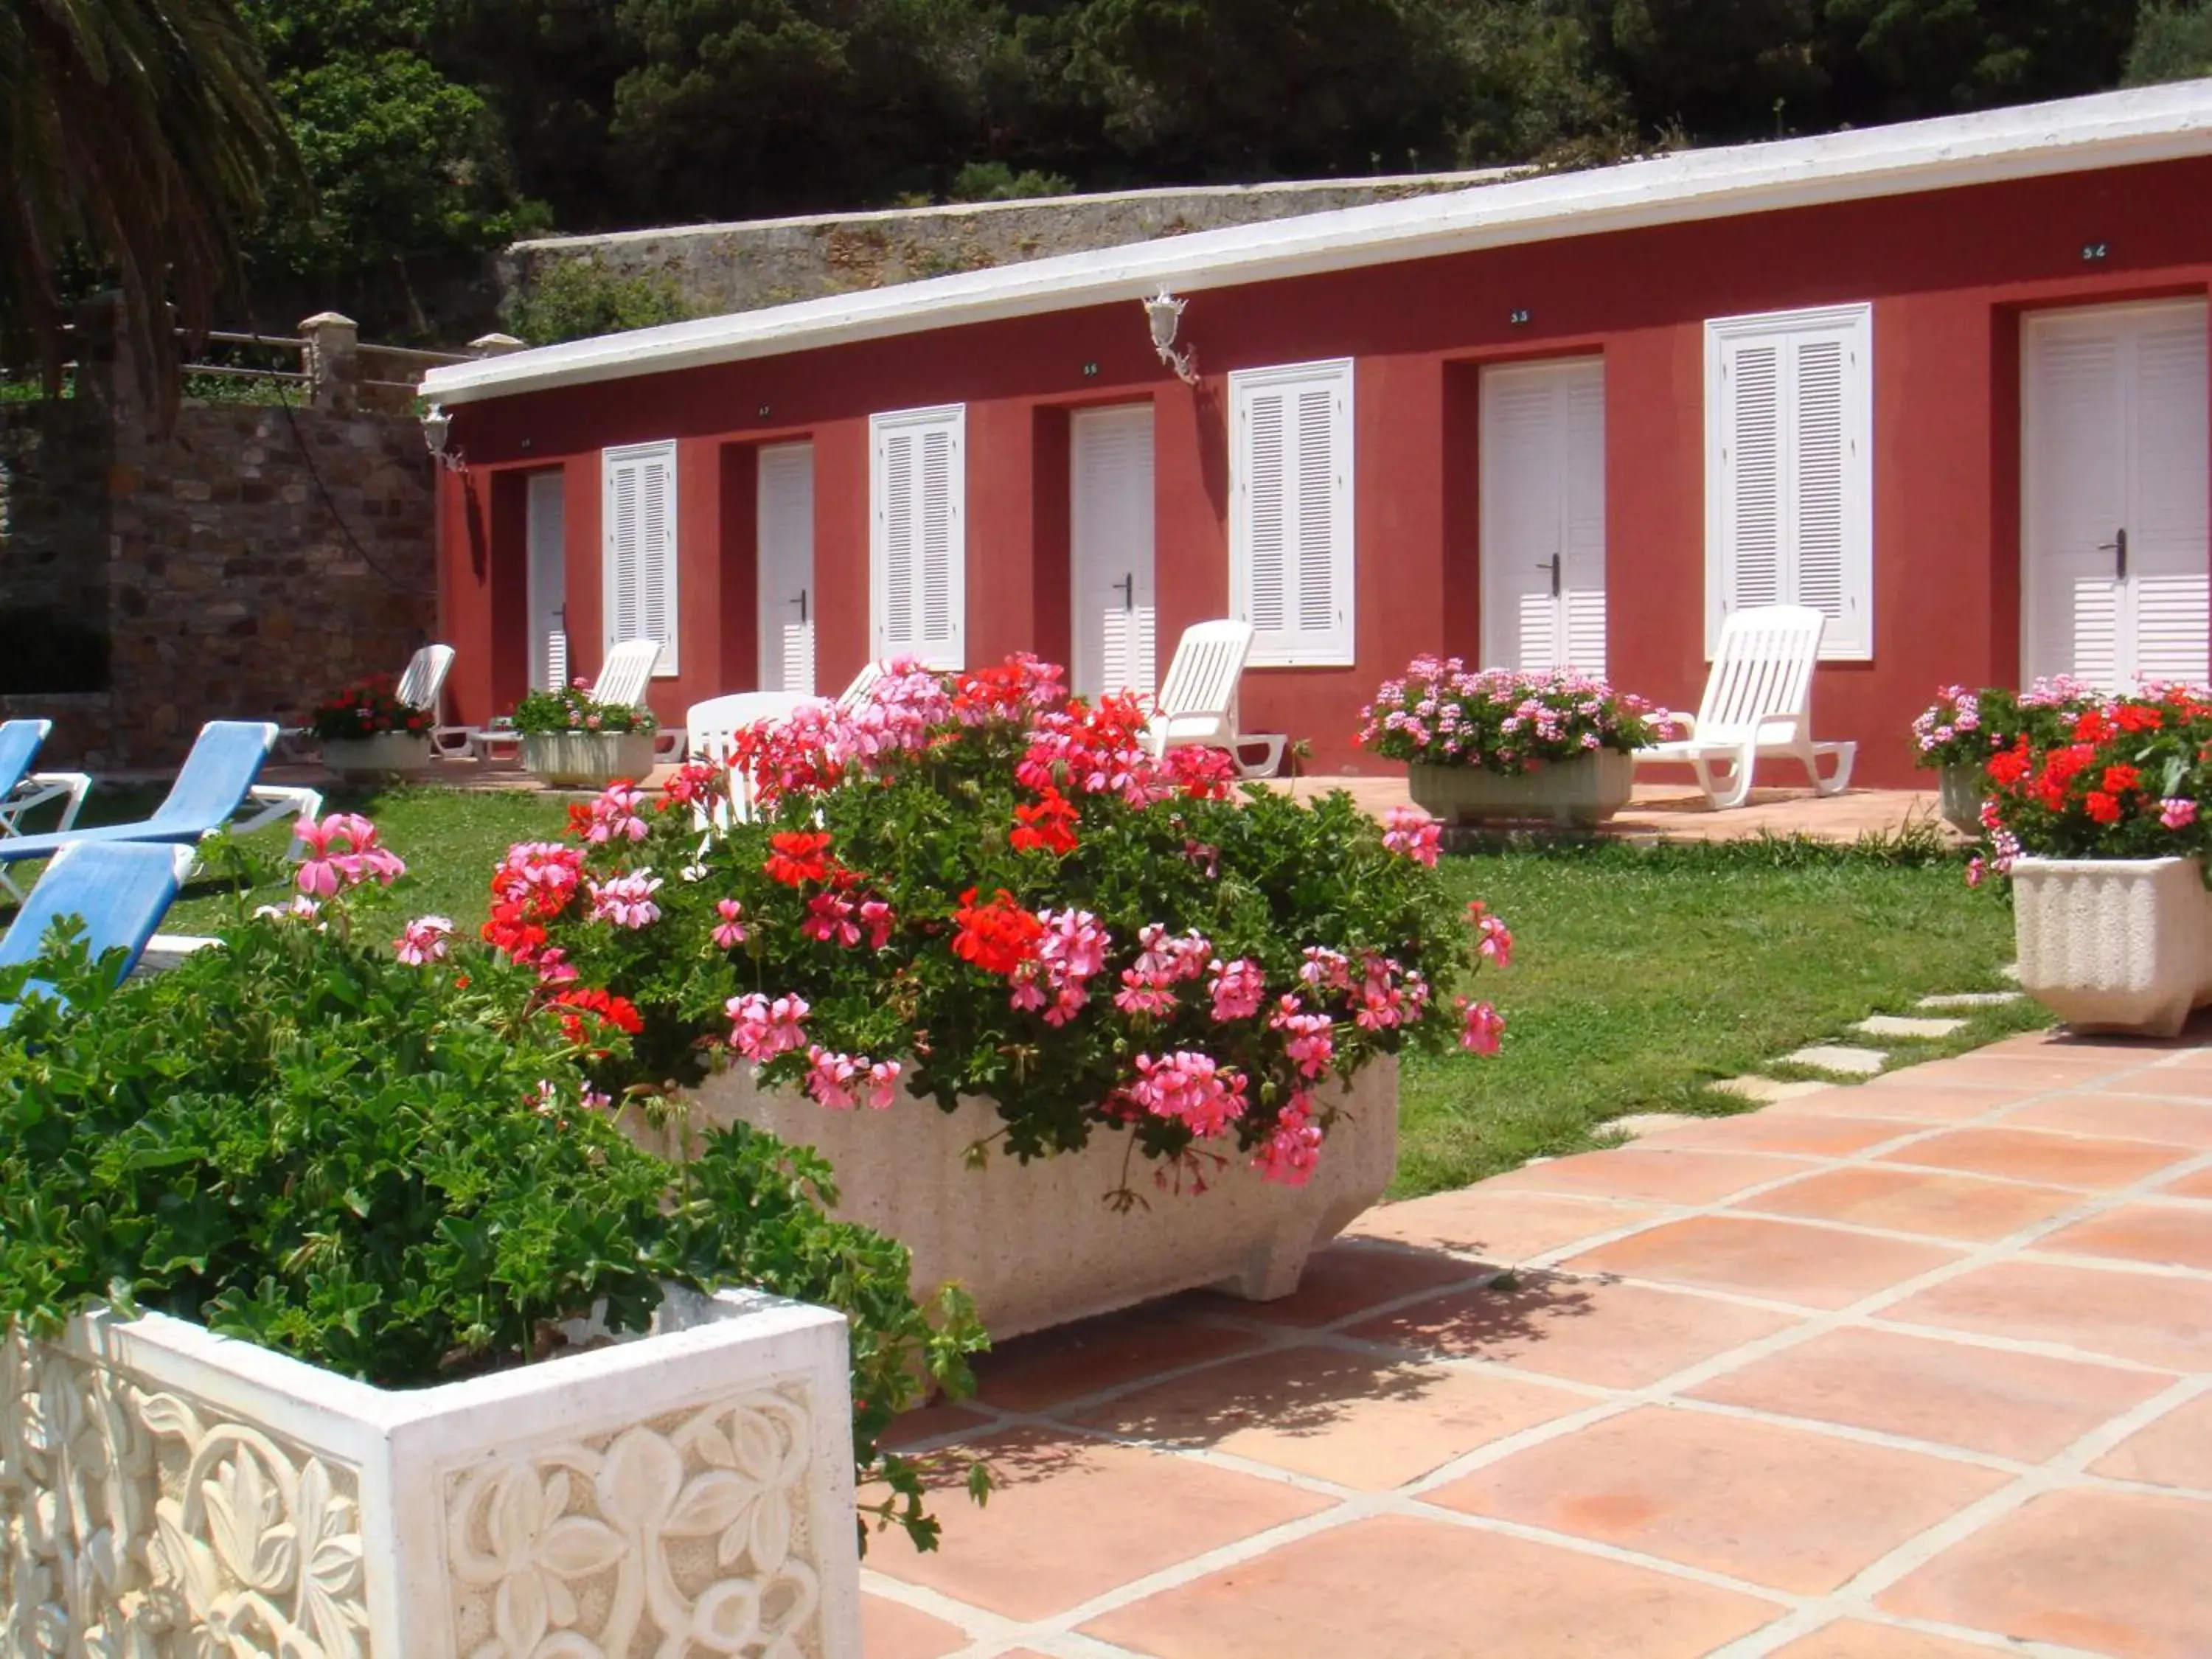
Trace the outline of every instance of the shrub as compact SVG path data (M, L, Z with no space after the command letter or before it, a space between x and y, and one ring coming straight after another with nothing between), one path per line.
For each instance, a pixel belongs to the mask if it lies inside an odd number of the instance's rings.
M876 1438L929 1376L960 1391L978 1333L956 1297L934 1328L909 1298L903 1247L822 1212L834 1189L820 1160L742 1127L705 1136L698 1158L678 1170L632 1146L579 1065L586 1052L619 1052L618 1030L537 995L535 975L449 939L442 918L417 918L392 946L365 938L346 890L398 872L365 821L336 815L301 827L311 846L294 908L245 920L172 971L122 987L78 945L51 952L34 969L63 999L33 989L0 1046L0 1326L17 1319L40 1334L96 1302L156 1310L388 1388L420 1385L545 1357L558 1324L603 1305L609 1329L643 1330L669 1282L704 1291L739 1283L843 1309L851 1320L858 1473L893 1486L875 1513L932 1539L912 1470L880 1453ZM0 973L0 997L22 997L30 968Z
M519 703L511 720L515 729L525 733L592 732L623 733L653 731L657 723L654 715L645 706L598 702L589 695L590 682L580 678L558 689L531 691Z
M1304 1181L1331 1122L1319 1088L1411 1042L1495 1048L1498 1020L1486 1003L1447 1006L1455 972L1510 947L1494 918L1473 936L1434 873L1436 827L1416 812L1381 828L1339 793L1308 806L1256 786L1231 799L1224 757L1180 749L1155 763L1139 745L1146 715L1127 698L1091 706L1066 697L1057 668L1018 658L1000 670L945 678L897 663L856 710L818 707L740 735L735 758L762 796L762 817L702 840L692 815L728 787L718 768L686 766L656 804L625 784L574 810L574 844L516 846L495 878L488 939L568 998L617 997L640 1022L631 1050L596 1067L602 1086L653 1093L733 1055L832 1109L884 1105L908 1087L951 1111L961 1096L989 1097L1004 1122L1003 1150L1023 1159L1084 1146L1095 1131L1128 1132L1143 1152L1197 1180L1240 1154L1275 1180Z
M1386 682L1362 714L1363 727L1354 741L1385 758L1514 775L1603 749L1626 753L1656 741L1667 717L1643 698L1614 690L1607 682L1568 672L1468 671L1461 659L1415 658L1403 678Z
M586 258L566 258L538 263L502 307L504 319L518 337L534 345L548 345L597 336L635 331L685 320L691 313L674 281L664 275L620 276Z
M362 680L336 696L313 707L309 720L315 737L321 741L358 739L382 734L428 735L434 722L433 711L416 708L398 699L392 677L381 676Z
M993 160L964 163L955 175L947 195L952 203L988 202L1063 197L1075 193L1073 181L1062 175L1030 169L1017 172L1005 161Z
M2106 697L2069 716L2054 737L2022 733L1986 762L1983 775L1989 794L1981 810L1988 845L1970 867L1969 880L1978 881L1986 869L2002 875L2021 854L2069 859L2132 859L2186 855L2203 857L2212 850L2212 821L2201 810L2212 787L2212 692L2177 685L2155 693Z

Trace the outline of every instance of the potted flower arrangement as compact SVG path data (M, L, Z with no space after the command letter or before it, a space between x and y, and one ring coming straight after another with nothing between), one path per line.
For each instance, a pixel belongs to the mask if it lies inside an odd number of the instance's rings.
M875 1438L932 1376L958 1389L977 1332L955 1305L934 1328L907 1297L904 1251L822 1212L831 1177L819 1160L742 1128L708 1133L680 1169L634 1146L583 1070L621 1054L629 1018L616 1002L574 1003L429 917L371 930L356 902L400 867L359 818L301 823L308 849L295 904L228 927L220 945L122 988L77 945L0 975L15 1015L0 1046L0 1652L496 1656L642 1652L858 1653L855 1476L889 1485L861 1514L934 1540L915 1470L878 1453Z
M2106 699L2070 716L2054 741L2021 733L1983 767L1989 793L1980 812L1988 845L1969 866L1970 882L1995 872L2011 880L2022 988L2073 1025L2167 1036L2178 1033L2192 1007L2212 999L2212 902L2204 888L2211 820L2202 810L2212 784L2212 702L2204 690L2174 686L2156 693Z
M1460 659L1415 658L1402 678L1385 683L1363 715L1356 743L1370 752L1408 763L1408 789L1418 805L1447 821L1460 823L1504 817L1547 817L1562 823L1594 824L1613 817L1631 799L1634 750L1656 740L1664 715L1644 700L1572 672L1468 671Z
M1054 666L1018 657L1002 668L948 677L896 663L856 708L815 706L740 734L733 752L759 803L756 819L709 832L704 810L730 783L708 765L684 767L656 801L622 784L574 810L570 842L516 846L495 878L489 939L573 1000L617 997L639 1020L629 1049L594 1071L600 1088L677 1102L678 1123L749 1121L823 1152L836 1172L845 1213L900 1239L914 1251L915 1288L962 1282L994 1337L1073 1319L1193 1285L1220 1283L1259 1297L1293 1289L1306 1255L1383 1192L1395 1161L1395 1054L1411 1042L1496 1048L1500 1022L1489 1005L1450 996L1455 974L1510 951L1497 919L1455 908L1434 870L1438 827L1416 811L1378 825L1340 793L1307 805L1256 787L1232 795L1226 757L1194 747L1150 758L1134 699L1070 700Z
M521 733L524 768L551 786L599 788L618 778L643 779L652 769L655 717L646 707L596 702L590 695L590 682L580 678L559 689L532 691L521 700L512 718L513 728Z
M391 676L366 678L312 709L310 727L319 741L324 764L342 777L374 776L420 771L430 764L434 713L399 701Z
M2023 735L2039 750L2063 740L2073 720L2101 700L2093 686L2069 677L2039 678L2024 692L1996 687L1973 690L1955 685L1942 688L1934 702L1912 722L1916 766L1938 770L1940 809L1944 819L1963 833L1972 836L1981 831L1981 805L1986 793L1981 769L1992 755L2011 747Z

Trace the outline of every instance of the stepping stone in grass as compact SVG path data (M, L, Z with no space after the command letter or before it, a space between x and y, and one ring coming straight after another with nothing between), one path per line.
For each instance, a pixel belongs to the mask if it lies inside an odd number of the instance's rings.
M1756 1075L1748 1075L1720 1080L1709 1085L1716 1091L1734 1095L1762 1104L1771 1103L1821 1091L1833 1086L1825 1083L1809 1080L1780 1080Z
M1876 1014L1856 1023L1852 1029L1863 1035L1881 1037L1915 1039L1932 1039L1948 1036L1964 1028L1968 1022L1959 1018L1905 1017Z
M2022 994L2017 991L1997 991L1929 995L1919 999L1915 1006L1927 1009L1990 1007L2003 1006L2021 1000Z
M2017 982L2021 978L2020 969L2017 963L2007 964L2000 969L2002 976Z
M1888 1055L1882 1050L1834 1044L1820 1044L1802 1048L1782 1057L1784 1062L1845 1075L1869 1076L1881 1073Z

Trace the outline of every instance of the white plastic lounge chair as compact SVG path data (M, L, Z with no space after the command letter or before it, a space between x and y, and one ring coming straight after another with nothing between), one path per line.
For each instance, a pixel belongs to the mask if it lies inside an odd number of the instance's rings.
M1856 755L1856 743L1812 739L1812 683L1824 622L1821 612L1806 606L1777 605L1735 611L1724 619L1698 715L1673 717L1683 736L1634 751L1636 764L1687 764L1715 811L1741 806L1750 793L1755 762L1761 757L1787 757L1802 763L1818 796L1831 796L1847 788ZM1824 757L1834 762L1831 774L1824 779L1816 763Z
M849 710L860 705L872 690L884 677L885 671L881 662L871 660L864 664L852 681L836 699L836 706L841 710Z
M319 811L322 796L313 788L256 785L254 780L276 740L277 726L269 722L214 721L204 726L167 795L149 817L141 822L0 839L0 865L52 857L66 847L125 842L168 843L189 848L226 827L243 835L279 821ZM234 824L230 820L250 805L253 810Z
M0 940L0 967L14 967L36 959L50 926L60 916L75 915L83 923L88 949L95 958L118 946L128 952L120 970L125 977L138 961L175 897L193 857L191 847L144 842L70 844L57 853ZM0 1029L11 1023L18 1004L0 1002ZM50 988L34 978L26 988Z
M690 707L685 720L689 758L720 763L726 758L737 732L761 722L784 719L801 707L821 701L805 695L776 691L757 691L725 695ZM733 769L729 776L727 801L717 801L710 812L696 814L700 828L722 828L732 823L750 823L755 815L751 779Z
M653 670L661 651L659 641L650 639L635 639L620 642L609 650L589 693L593 702L635 708L644 704ZM507 728L455 728L467 732L471 754L480 760L511 759L520 752L521 734ZM656 733L656 759L661 758L659 735ZM681 738L680 727L675 733L680 748Z
M82 772L30 772L29 768L52 726L51 720L26 719L0 722L0 836L15 835L25 813L59 799L64 802L57 829L64 832L73 826L92 780Z
M1237 692L1254 634L1250 624L1229 619L1197 623L1184 630L1158 692L1144 741L1155 757L1163 757L1170 748L1194 744L1222 749L1230 754L1243 777L1270 776L1279 769L1287 738L1285 734L1246 734L1238 730ZM1256 760L1247 754L1255 745L1261 750Z

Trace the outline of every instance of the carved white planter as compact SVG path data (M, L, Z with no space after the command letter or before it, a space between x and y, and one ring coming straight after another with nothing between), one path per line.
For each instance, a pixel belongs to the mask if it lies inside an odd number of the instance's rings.
M384 1391L161 1316L82 1317L54 1344L0 1335L0 1655L104 1655L141 1659L260 1654L307 1659L624 1659L637 1655L733 1655L755 1659L848 1659L860 1651L846 1334L841 1316L766 1296L672 1293L656 1334L507 1372L410 1392Z
M550 786L598 789L619 778L642 782L653 767L653 734L651 731L624 733L580 731L563 732L532 732L522 736L522 754L525 769Z
M1966 836L1978 836L1981 833L1980 810L1984 796L1980 767L1966 763L1950 763L1939 769L1939 799L1941 816Z
M1630 755L1601 749L1571 760L1545 764L1519 775L1502 775L1478 767L1441 766L1416 763L1408 766L1408 789L1413 802L1448 824L1463 824L1493 819L1548 818L1558 823L1589 826L1608 820L1630 802L1635 763Z
M2212 1000L2212 907L2195 859L2068 860L2022 857L2011 867L2019 969L2022 989L2076 1028L2167 1036L2179 1033L2193 1007Z
M344 778L383 776L418 773L428 769L432 761L430 737L395 732L349 739L325 739L321 745L321 758L326 769Z
M1265 1182L1239 1158L1207 1176L1205 1193L1158 1188L1147 1159L1127 1159L1127 1138L1097 1130L1085 1150L1021 1164L994 1146L982 1169L968 1167L966 1150L1004 1127L990 1103L970 1099L949 1115L927 1100L902 1095L888 1111L829 1111L803 1096L757 1089L744 1066L714 1078L690 1097L694 1126L743 1121L821 1152L834 1169L841 1198L833 1212L900 1239L913 1252L912 1287L921 1296L951 1280L973 1295L982 1325L995 1340L1065 1323L1194 1287L1214 1285L1255 1301L1278 1298L1295 1290L1307 1258L1382 1195L1395 1172L1399 1103L1396 1061L1373 1061L1345 1094L1310 1184L1297 1189ZM1127 1182L1144 1200L1124 1212L1107 1201Z

